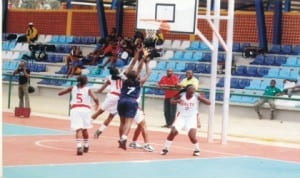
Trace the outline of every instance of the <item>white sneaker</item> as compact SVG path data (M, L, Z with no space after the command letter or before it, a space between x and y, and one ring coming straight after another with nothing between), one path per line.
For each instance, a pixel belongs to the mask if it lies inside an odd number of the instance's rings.
M131 142L129 145L130 148L137 149L141 149L144 147L138 143L134 142Z
M149 144L145 144L147 145L144 145L143 149L146 151L151 152L155 151L154 150L154 148Z
M166 148L162 150L160 154L162 155L166 155L168 152L168 150Z
M193 155L194 156L199 156L200 154L200 150L194 150Z

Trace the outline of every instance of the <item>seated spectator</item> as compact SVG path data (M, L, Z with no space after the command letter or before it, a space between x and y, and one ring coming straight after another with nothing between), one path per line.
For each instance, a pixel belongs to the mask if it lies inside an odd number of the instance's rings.
M103 40L99 41L99 44L97 48L96 46L96 49L92 52L87 55L87 59L86 59L88 64L93 65L97 65L95 64L100 63L105 55L104 53L106 48L111 43L112 39L110 36L108 36Z
M35 29L33 22L29 22L28 24L28 28L26 30L25 34L18 37L17 42L18 42L25 43L23 42L34 43L38 38L38 31L36 27Z
M296 81L286 80L284 80L284 88L283 92L288 94L288 97L292 97L293 94L300 95L300 75L299 75Z
M72 48L69 55L68 55L66 59L67 71L67 77L72 77L75 73L77 69L78 71L78 68L81 68L82 64L82 60L81 62L82 56L82 52L80 48L81 47L73 46L72 47Z
M128 47L128 44L126 40L122 39L119 45L115 45L114 47L116 47L116 50L113 51L112 54L107 61L103 64L102 68L103 68L110 63L110 66L119 67L120 67L124 66L128 64L129 56L129 55L133 53L131 49L131 48Z
M154 48L150 50L150 59L152 59L156 57L160 57L162 56L164 52L163 45L163 40L159 39L157 41L156 39L155 46Z
M258 115L259 119L262 119L262 115L260 111L260 110L264 103L269 103L271 111L270 118L272 121L274 118L274 112L276 108L275 109L274 99L272 98L262 97L254 104L254 108ZM270 85L265 88L263 96L277 96L281 95L281 90L274 85L276 85L276 81L275 80L271 80L270 83Z
M38 38L38 31L34 26L33 22L29 22L28 27L26 31L26 38L28 43L32 43L36 41Z

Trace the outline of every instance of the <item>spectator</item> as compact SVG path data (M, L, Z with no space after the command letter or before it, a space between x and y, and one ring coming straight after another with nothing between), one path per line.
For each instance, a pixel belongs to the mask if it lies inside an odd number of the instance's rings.
M261 97L260 100L259 100L254 104L254 108L258 115L259 119L262 119L262 113L261 115L260 110L263 104L267 102L268 103L269 103L271 111L270 118L272 121L274 118L274 112L276 108L275 107L274 100L273 98ZM271 80L270 82L270 86L268 86L265 88L263 96L267 96L270 97L275 96L279 96L281 94L281 90L274 85L276 85L276 81L275 80Z
M160 57L162 56L164 52L163 45L163 40L159 39L155 41L155 46L152 50L151 48L150 57L150 59L152 59L156 57Z
M284 92L288 94L288 97L292 97L293 94L298 94L299 96L300 92L300 75L299 75L296 81L284 80L285 87Z
M80 48L81 47L76 46L72 46L72 48L69 55L66 57L67 73L67 77L71 77L76 74L78 74L77 70L79 70L80 69L82 64L81 60L82 56L82 52Z
M177 105L175 103L171 103L171 98L177 94L179 92L176 90L170 90L166 89L165 91L164 89L164 114L166 123L167 124L162 127L165 127L170 128L175 118L176 110ZM165 87L170 88L174 88L178 85L179 81L178 77L177 76L173 74L173 70L171 69L167 69L166 74L166 75L162 77L158 83L158 88L162 88Z
M33 22L29 22L28 25L28 27L26 31L26 38L28 43L32 43L36 41L38 38L38 31L34 26Z
M199 86L199 80L193 76L193 74L192 70L187 70L186 73L186 77L180 82L179 86L183 88L190 84L194 85L194 86L196 89L197 90Z
M25 108L30 108L29 96L28 91L30 76L30 70L26 68L25 62L21 62L18 67L13 73L13 75L14 75L18 74L19 78L18 94L19 98L19 106L20 108L24 108L24 98L25 100Z

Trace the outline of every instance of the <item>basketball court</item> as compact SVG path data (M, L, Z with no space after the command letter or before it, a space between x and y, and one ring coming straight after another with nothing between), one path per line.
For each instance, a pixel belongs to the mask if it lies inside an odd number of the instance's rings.
M193 148L186 135L182 134L177 137L172 145L168 154L164 156L160 155L167 133L155 131L150 131L151 144L155 147L155 152L146 152L141 149L133 149L129 148L125 151L119 148L117 143L118 139L118 128L114 126L109 127L100 137L98 140L91 137L98 126L96 123L94 128L90 130L90 151L82 156L77 156L75 146L74 133L69 131L69 121L60 119L51 118L36 116L32 116L28 119L14 117L14 113L3 112L3 172L5 178L36 178L43 177L48 178L83 177L119 177L119 176L135 178L142 177L150 178L157 177L171 177L175 178L190 177L204 177L235 178L246 177L283 178L298 178L300 175L300 151L296 148L291 148L271 146L241 142L230 142L224 146L218 142L208 143L205 138L199 138L200 142L201 153L199 157L192 156ZM140 137L139 142L143 143Z

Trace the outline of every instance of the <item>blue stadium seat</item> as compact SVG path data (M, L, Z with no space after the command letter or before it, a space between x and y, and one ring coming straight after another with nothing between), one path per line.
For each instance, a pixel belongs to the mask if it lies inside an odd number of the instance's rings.
M182 59L185 60L192 60L193 55L193 51L186 51L184 54Z
M186 48L189 50L196 50L200 49L200 42L196 40L192 42L190 46L191 47Z
M234 88L239 89L239 79L237 78L231 78L230 82L231 88Z
M59 71L55 72L55 74L67 74L67 65L63 65L60 69Z
M50 43L54 43L55 44L59 43L59 36L57 35L53 35L51 39Z
M240 95L231 95L230 98L230 102L239 103L243 102L242 101L242 96Z
M176 61L169 61L167 64L167 68L166 66L167 69L172 68L170 69L175 69L176 65Z
M184 52L182 51L176 51L173 57L170 58L170 60L182 60L184 55Z
M294 55L299 55L300 53L300 45L297 45L293 46L293 47L292 51Z
M69 44L73 42L73 36L66 36L66 43Z
M265 56L263 55L258 55L256 56L254 61L250 62L250 64L255 65L263 65L264 64Z
M96 37L92 36L89 36L88 39L88 44L96 44Z
M290 56L286 59L286 63L284 64L282 64L282 66L286 66L290 67L297 66L297 62L298 58L295 56Z
M290 75L290 69L288 68L282 68L279 72L278 78L285 79L289 79Z
M153 69L162 70L166 69L167 63L166 61L161 61L163 60L159 61L155 68Z
M246 71L246 75L248 76L255 77L259 76L257 74L257 67L253 66L248 66Z
M198 61L202 60L202 52L200 51L196 51L193 55L192 60L194 61Z
M72 43L75 44L80 44L81 38L80 36L74 36L73 39Z
M59 36L58 42L62 44L65 44L66 42L66 36L64 35L60 35L62 36Z
M242 43L240 46L240 50L242 51L246 50L244 49L251 46L251 44L247 42L246 42Z
M257 75L258 77L262 77L268 74L269 68L265 67L259 67L257 71Z
M204 42L200 42L200 50L204 50L207 51L211 49L204 43Z
M196 73L206 73L206 64L202 63L198 63L197 65L196 63L195 69Z
M9 49L9 41L2 41L2 50L4 51L8 51Z
M273 65L277 66L281 66L281 65L286 63L286 57L284 56L276 56L275 61Z
M222 79L221 77L216 85L218 87L223 88L224 86L224 80L225 80L223 76Z
M88 44L89 39L90 38L86 36L82 36L80 40L80 43L83 44Z
M273 44L271 50L269 51L270 53L279 54L281 53L281 45L275 44Z
M63 62L63 56L61 55L56 55L55 58L54 62L59 63Z
M275 61L275 56L265 56L264 63L266 65L274 65Z
M46 65L44 64L37 64L37 72L46 72Z
M54 63L55 61L55 55L53 54L48 54L47 58L47 62Z
M297 80L300 74L299 73L299 69L291 69L289 79L292 80Z
M279 77L279 73L280 69L278 68L270 68L267 75L266 75L263 77L270 78L278 78Z
M253 79L250 83L250 85L246 87L245 88L245 89L254 90L259 90L261 85L262 81L258 79Z
M193 70L191 71L196 72L196 64L194 63L186 63L185 70Z
M185 71L186 67L186 63L184 61L180 61L176 63L175 70L176 71L180 72Z
M71 51L72 46L70 45L65 45L65 47L63 53L70 53Z
M56 52L60 53L64 53L65 47L65 45L55 45Z
M266 87L270 85L270 83L271 79L264 79L261 84L260 89L261 90L265 90Z
M158 72L151 72L151 73L148 79L149 82L156 82L158 79Z
M223 93L216 93L216 101L223 101L224 100L224 96Z
M211 53L203 53L202 61L206 62L210 62L212 57Z
M292 49L292 45L282 45L281 48L281 53L283 54L287 54L292 55L293 53Z
M240 43L236 42L234 42L232 47L232 51L235 52L241 52L242 51L240 47Z
M239 79L238 88L243 89L246 87L250 86L250 79Z
M237 67L234 73L232 74L234 75L245 76L246 74L247 67L242 65L243 66L237 66Z
M206 64L206 68L205 73L211 73L211 64Z

